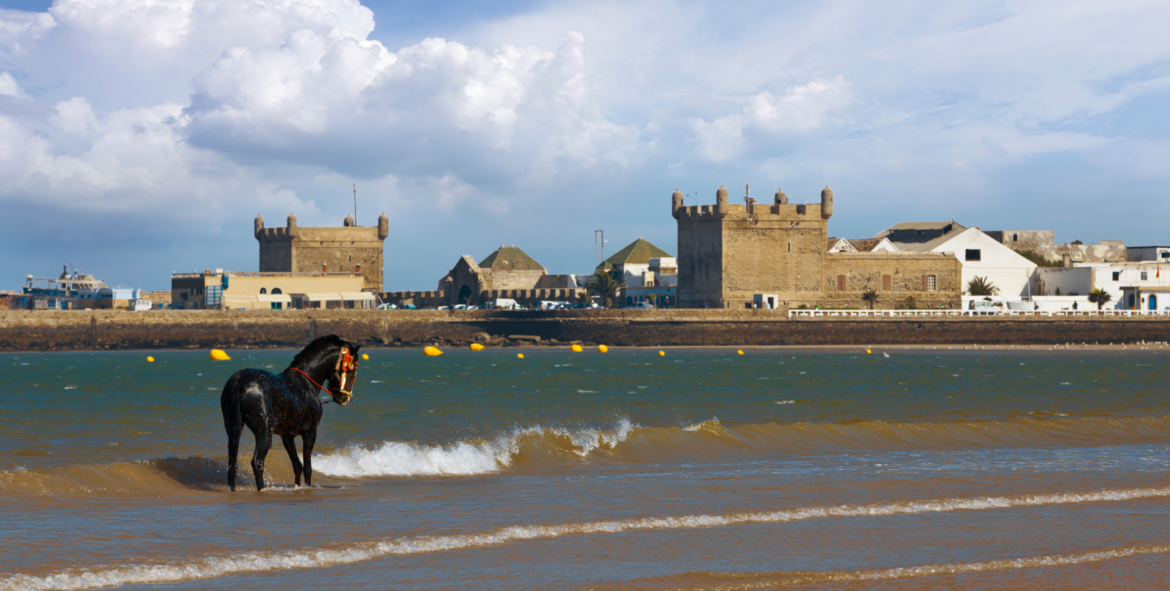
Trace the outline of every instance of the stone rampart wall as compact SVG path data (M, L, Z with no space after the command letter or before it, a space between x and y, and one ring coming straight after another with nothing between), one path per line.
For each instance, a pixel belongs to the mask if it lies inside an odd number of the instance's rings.
M501 311L175 311L139 313L110 311L0 311L0 351L49 351L178 348L300 347L319 335L334 334L375 346L463 346L475 341L496 345L529 344L538 336L542 344L562 344L573 341L624 346L867 345L890 344L982 344L1131 343L1142 341L1170 341L1170 318L980 318L788 319L784 310L705 309L502 312Z

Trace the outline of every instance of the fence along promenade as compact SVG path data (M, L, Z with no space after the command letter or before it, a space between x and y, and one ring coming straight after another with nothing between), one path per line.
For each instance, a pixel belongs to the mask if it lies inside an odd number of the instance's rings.
M788 312L789 318L868 317L929 317L952 316L983 316L1008 317L1023 316L1046 317L1125 317L1148 316L1170 316L1170 309L1156 310L1088 310L1032 311L1008 310L955 310L951 309L893 310L835 310L793 309Z

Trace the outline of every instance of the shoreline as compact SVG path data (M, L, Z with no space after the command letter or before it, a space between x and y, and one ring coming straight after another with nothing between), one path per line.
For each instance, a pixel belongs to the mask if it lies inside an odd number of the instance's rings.
M0 311L0 352L204 349L300 348L316 337L332 333L373 348L465 347L476 341L489 347L549 348L579 343L585 346L642 347L946 347L991 348L1116 346L1129 347L1170 342L1170 317L954 317L789 319L782 310L613 310L509 312L487 311L208 311L123 312L117 311Z

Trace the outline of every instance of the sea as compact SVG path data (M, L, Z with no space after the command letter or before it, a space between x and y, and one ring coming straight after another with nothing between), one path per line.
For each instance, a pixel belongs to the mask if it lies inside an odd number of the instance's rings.
M295 487L286 451L278 443L267 456L268 489L257 493L248 463L254 439L244 431L239 491L226 487L226 438L218 402L225 382L239 368L285 369L294 350L228 350L231 361L211 361L207 351L9 353L0 355L0 590L131 588L138 589L871 589L1170 589L1170 349L1160 345L989 348L966 346L916 348L615 348L574 352L565 347L450 349L434 358L418 350L363 348L352 403L326 406L314 454L314 487Z

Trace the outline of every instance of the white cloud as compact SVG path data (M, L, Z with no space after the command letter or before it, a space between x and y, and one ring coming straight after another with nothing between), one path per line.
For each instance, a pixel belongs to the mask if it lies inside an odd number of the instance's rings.
M21 91L19 85L11 74L7 72L0 72L0 95L11 96L17 96L21 94Z
M335 223L353 204L338 197L356 179L369 206L408 212L412 223L396 230L421 237L518 232L489 242L517 242L557 225L662 227L672 237L661 202L677 184L710 195L719 184L780 182L792 196L832 183L841 204L834 222L875 202L894 212L899 206L973 202L991 194L1011 203L1009 175L1045 178L1143 179L1149 197L1170 185L1170 141L1142 100L1170 94L1170 4L1154 1L943 4L914 0L896 4L841 0L815 4L701 3L654 0L545 3L531 11L395 48L378 42L374 13L352 0L57 0L47 14L0 10L0 208L32 199L66 212L139 212L159 220L189 217L216 229L234 227L266 207ZM1042 159L1061 159L1063 169L1031 167ZM418 268L428 286L435 270Z

